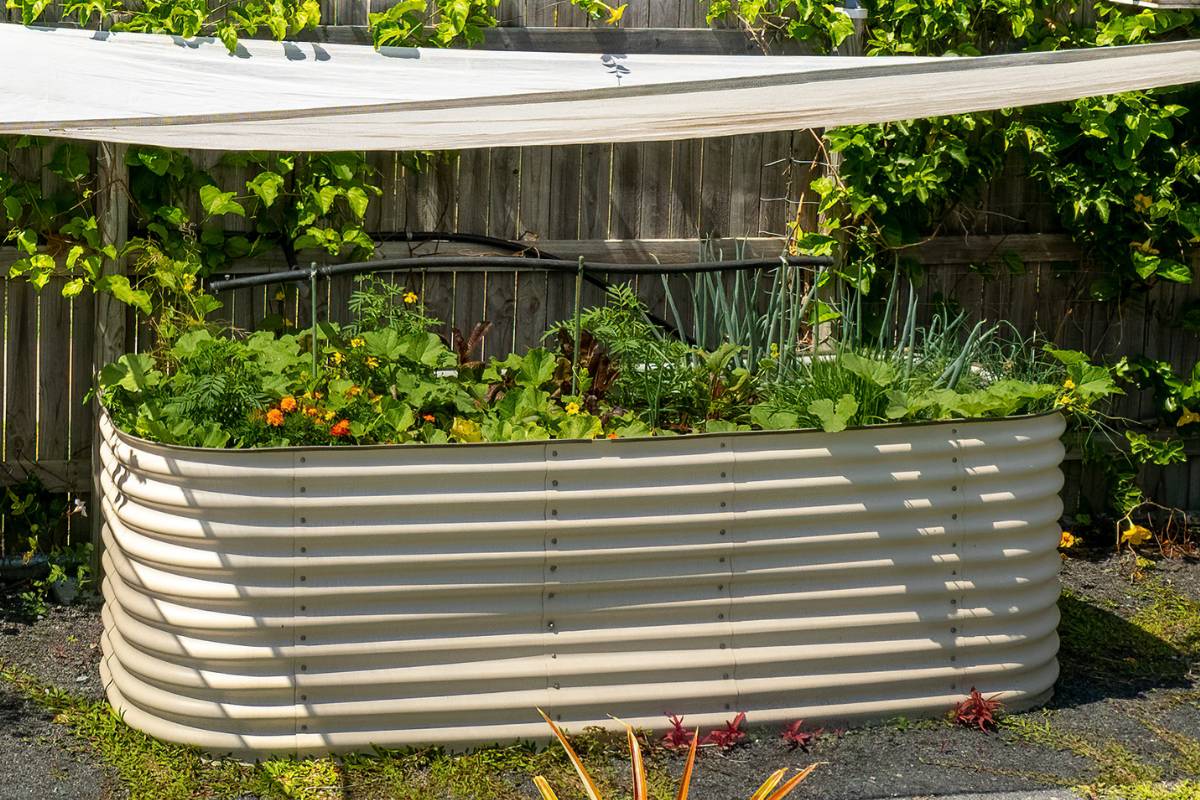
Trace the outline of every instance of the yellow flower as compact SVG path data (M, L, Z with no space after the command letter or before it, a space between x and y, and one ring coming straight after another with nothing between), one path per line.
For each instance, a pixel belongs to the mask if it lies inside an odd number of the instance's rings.
M1135 209L1142 211L1148 210L1153 203L1152 198L1140 193L1138 193L1133 197Z
M377 368L379 365L379 358L371 356L367 358L365 362L368 368L373 369Z
M778 343L772 342L770 345L770 358L778 358L780 353L780 349Z
M355 385L351 385L346 391L346 395L349 397L355 397L362 393L362 387Z
M579 414L580 410L580 405L575 402L570 402L565 405L565 410L568 415L575 415Z
M1068 549L1074 546L1079 541L1070 531L1062 530L1060 536L1059 549Z
M1153 538L1151 531L1142 526L1131 523L1129 528L1122 532L1120 538L1122 543L1134 546L1145 544Z
M1075 389L1076 385L1071 378L1067 378L1063 384L1063 388L1068 391Z
M345 355L339 351L335 351L333 355L333 360L335 364L340 365L344 363L345 359Z
M403 299L406 304L412 304L416 303L418 299L418 295L416 293L409 291L404 295Z
M609 6L609 15L605 22L609 25L616 25L622 18L628 4L622 4L614 8L614 7Z
M332 420L336 415L335 411L330 410L325 412L324 417L326 421Z
M274 299L277 301L282 301L286 299L286 293L282 289L275 292Z
M1200 414L1192 410L1185 407L1176 423L1177 427L1183 427L1190 424L1200 422Z
M355 337L351 339L350 344L352 348L362 348L365 344L365 340L360 337Z

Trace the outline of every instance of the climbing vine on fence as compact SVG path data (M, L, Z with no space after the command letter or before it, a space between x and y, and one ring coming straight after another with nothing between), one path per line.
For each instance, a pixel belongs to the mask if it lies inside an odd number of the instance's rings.
M848 244L846 276L864 290L887 293L882 280L870 283L877 273L889 276L908 248L931 235L967 232L978 212L978 192L999 175L1009 157L1025 161L1029 173L1056 208L1063 227L1082 248L1094 270L1090 293L1099 300L1122 300L1162 281L1191 282L1187 256L1200 232L1200 166L1196 150L1200 119L1188 112L1196 95L1194 88L1131 93L1017 110L841 128L827 133L828 147L842 156L837 179L816 183L827 225L823 231L796 231L800 249L826 253L836 237ZM868 55L976 55L1015 51L1134 44L1200 34L1198 12L1129 9L1101 0L981 0L969 3L904 0L861 0L867 14L863 48ZM722 0L710 8L753 28L768 45L779 37L800 38L830 49L845 39L845 17L831 3L814 0Z

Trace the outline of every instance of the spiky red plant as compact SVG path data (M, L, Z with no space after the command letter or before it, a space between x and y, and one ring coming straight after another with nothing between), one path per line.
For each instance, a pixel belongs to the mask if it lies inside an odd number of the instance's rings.
M667 716L672 728L662 737L661 742L663 746L671 750L684 749L689 747L696 734L683 727L683 716L667 715Z
M798 748L807 752L811 746L824 731L824 729L816 729L808 732L802 729L804 720L796 720L784 728L781 734L782 738L793 750Z
M969 696L957 705L952 713L954 722L967 727L977 728L982 731L995 731L998 727L996 716L1003 711L1003 704L996 699L996 695L986 698L973 686Z
M746 733L740 728L747 718L745 712L739 712L732 721L727 721L725 729L716 729L705 736L701 743L716 745L719 749L727 750L732 748L745 739Z

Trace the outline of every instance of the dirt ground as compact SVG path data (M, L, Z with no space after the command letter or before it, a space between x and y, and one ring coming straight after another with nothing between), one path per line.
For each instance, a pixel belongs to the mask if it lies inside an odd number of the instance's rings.
M1055 790L1054 796L1069 797L1071 786L1136 786L1200 778L1200 613L1200 562L1162 561L1136 563L1131 556L1098 555L1064 561L1062 673L1052 702L1045 709L1007 717L998 733L984 734L937 720L915 721L896 719L872 727L819 736L810 752L787 749L774 730L751 730L750 742L727 752L703 752L690 796L704 800L747 798L766 774L781 766L825 762L794 797L833 800ZM0 679L0 800L121 798L129 794L123 779L88 746L13 686ZM100 627L97 607L54 608L45 618L29 623L0 616L0 663L85 698L97 699L102 695L97 672ZM356 789L352 781L316 798L406 797L406 790ZM510 797L534 796L527 775L514 775ZM671 755L657 757L662 772L677 776L683 759ZM1104 797L1157 797L1116 788ZM281 796L309 797L282 784L276 787Z

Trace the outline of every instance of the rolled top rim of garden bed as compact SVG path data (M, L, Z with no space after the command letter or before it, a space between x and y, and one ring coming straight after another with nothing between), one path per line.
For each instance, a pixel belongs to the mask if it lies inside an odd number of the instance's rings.
M845 427L842 431L830 432L817 428L794 428L707 432L661 435L620 437L612 439L602 437L586 439L568 438L527 439L518 441L429 443L425 442L331 445L297 445L266 447L231 447L215 448L163 443L144 438L122 429L113 418L107 407L101 405L102 417L107 420L116 435L128 443L142 447L160 448L181 452L204 453L230 452L249 453L326 452L336 450L364 451L414 449L542 447L555 443L571 444L590 443L616 444L622 442L673 441L738 437L744 438L786 434L838 435L842 433L965 424L1009 422L1063 416L1062 411L1057 409L1043 412L990 417L971 417L931 420L902 421Z

